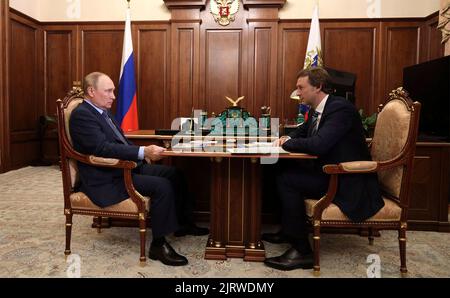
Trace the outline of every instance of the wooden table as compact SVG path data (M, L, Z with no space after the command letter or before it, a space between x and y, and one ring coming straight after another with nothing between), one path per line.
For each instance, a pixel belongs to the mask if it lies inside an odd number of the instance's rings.
M138 131L127 133L127 137L139 145L159 144L169 149L162 156L183 158L206 159L210 161L210 173L204 173L193 168L193 175L211 175L210 185L203 185L210 188L210 232L205 251L205 259L224 260L230 257L242 258L246 261L265 261L265 247L260 238L261 232L261 160L267 160L267 158L296 159L315 159L315 156L298 153L291 153L275 155L261 154L233 154L226 151L229 139L234 139L236 143L246 143L254 141L274 141L274 137L251 137L193 136L189 139L197 141L201 140L206 141L215 140L222 144L224 150L217 149L213 152L202 150L196 152L176 151L170 150L173 136L154 135L154 131Z
M204 185L211 188L211 206L210 235L206 245L205 254L205 259L224 260L230 257L242 258L246 261L263 261L265 257L264 245L260 239L261 229L261 182L260 163L261 159L267 158L267 154L234 154L222 152L181 152L167 151L162 155L189 158L209 158L211 162L211 186ZM305 159L311 159L316 157L304 154L280 154L278 158ZM202 173L193 173L198 176Z

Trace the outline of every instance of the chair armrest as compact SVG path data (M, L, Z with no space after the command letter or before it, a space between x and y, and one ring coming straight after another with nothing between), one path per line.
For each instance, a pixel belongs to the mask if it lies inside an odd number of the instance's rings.
M91 163L97 165L101 166L104 165L116 165L121 161L118 159L110 158L96 157L98 156L89 155L88 158Z
M337 164L332 164L323 166L323 171L328 174L344 174L367 173L372 173L377 171L379 166L377 161L353 161L351 162L346 162Z
M109 158L104 158L92 155L84 155L72 150L67 152L67 158L71 158L83 163L95 166L124 169L133 169L137 167L137 163L133 161L124 160Z
M88 158L88 163L92 165L104 167L108 167L126 169L133 169L137 167L137 163L132 161L115 159L111 158L106 158L98 157L93 155L89 155Z

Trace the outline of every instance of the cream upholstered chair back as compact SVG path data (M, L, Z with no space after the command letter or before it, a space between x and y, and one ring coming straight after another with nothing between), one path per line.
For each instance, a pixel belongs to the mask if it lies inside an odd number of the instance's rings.
M72 112L82 103L84 98L84 94L81 88L74 88L72 91L73 95L70 101L67 102L63 107L64 126L63 133L69 144L73 146L72 138L71 138L69 125ZM75 160L69 158L67 162L68 162L68 170L70 174L71 187L74 188L79 182L79 177L77 163ZM64 162L66 161L61 161Z
M67 107L65 109L64 107L65 129L66 135L71 145L73 145L72 139L70 133L69 123L72 112L83 102L83 98L76 98L69 102Z
M380 107L371 146L371 156L374 161L388 161L398 158L402 155L409 154L405 150L412 125L412 112L409 108L407 102L403 99L399 97L394 92L390 94L390 99L385 105ZM392 196L398 199L400 197L400 193L405 167L401 165L394 168L378 172L379 182L383 191Z

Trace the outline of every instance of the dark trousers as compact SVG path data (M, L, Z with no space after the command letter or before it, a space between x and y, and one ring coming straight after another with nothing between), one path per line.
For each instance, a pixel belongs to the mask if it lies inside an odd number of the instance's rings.
M315 165L313 161L285 161L281 160L277 167L277 181L276 181L279 197L281 201L282 225L282 232L290 240L292 245L298 250L303 253L308 253L310 250L308 239L308 234L306 222L306 213L304 201L305 198L312 198L317 199L323 196L326 192L328 188L329 177L322 172L320 168Z
M137 191L143 195L151 197L150 215L153 237L161 237L169 234L177 230L180 225L192 224L193 201L191 196L189 195L186 181L184 177L176 168L162 165L152 164L143 164L135 169L132 177L134 185Z

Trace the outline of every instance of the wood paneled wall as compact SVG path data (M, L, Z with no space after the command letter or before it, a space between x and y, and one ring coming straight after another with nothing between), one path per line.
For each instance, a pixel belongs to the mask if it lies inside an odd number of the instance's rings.
M15 14L11 14L9 28L10 32L9 49L9 131L9 141L10 151L9 168L17 168L29 164L38 159L40 154L40 145L38 131L38 122L39 116L44 114L45 109L43 80L44 76L43 61L43 30L40 25L29 19Z
M8 88L8 65L9 67L8 58L8 43L9 33L7 29L9 26L9 0L0 1L0 173L4 172L8 167L7 162L9 154L9 142L8 137L9 133L8 124Z
M288 97L295 88L297 71L303 66L310 25L310 20L278 20L278 10L286 1L278 0L244 1L233 23L225 27L218 25L210 14L209 1L187 1L172 0L165 1L172 13L172 21L133 22L132 27L136 68L139 117L141 129L168 128L175 117L190 115L193 108L219 113L229 104L224 97L247 97L241 104L257 117L262 106L271 106L273 115L281 119L294 118L297 112L296 104ZM83 76L92 71L102 71L109 74L117 86L119 78L124 24L120 22L60 23L39 23L10 8L9 77L8 124L1 127L7 131L5 138L13 153L8 168L16 168L28 164L40 154L37 140L38 116L55 114L55 101L65 95L75 81L82 81ZM437 13L426 18L406 19L358 19L320 20L325 66L356 73L356 105L369 113L374 112L379 103L384 101L389 91L401 85L403 67L443 56L439 32L436 28L438 18Z

